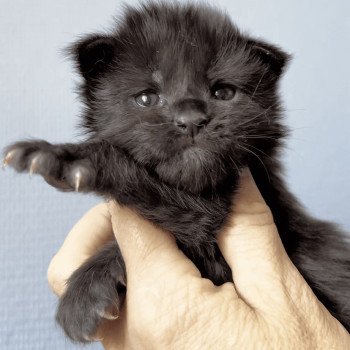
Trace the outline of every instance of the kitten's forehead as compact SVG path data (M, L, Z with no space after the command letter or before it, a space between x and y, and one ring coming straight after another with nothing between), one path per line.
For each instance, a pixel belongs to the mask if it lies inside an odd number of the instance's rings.
M122 21L116 34L119 45L119 54L118 59L120 71L126 73L124 78L134 85L142 87L148 85L157 86L168 93L179 91L205 89L219 80L229 80L233 85L242 86L247 83L260 67L258 62L251 68L246 65L249 61L249 50L247 50L248 37L242 35L226 14L211 8L164 5L152 7L145 7L138 10L130 9Z
M194 85L200 86L205 75L205 68L206 66L205 57L197 52L190 52L194 50L187 51L183 50L177 50L177 52L169 52L166 48L164 51L160 50L160 56L156 64L157 68L152 71L151 78L160 88L169 93L175 94L175 92L180 93L186 93L186 91L194 89Z
M129 9L120 25L118 32L119 42L123 46L122 51L127 53L125 59L138 57L138 66L144 66L152 67L152 71L161 70L164 80L167 74L166 70L173 72L179 68L191 65L195 68L201 69L204 61L208 62L221 52L235 37L239 36L239 32L226 14L210 7L182 6L174 4L152 4L137 9ZM155 81L159 78L155 77Z
M163 78L162 74L160 70L157 70L152 73L152 77L153 81L160 85L164 84L163 83Z

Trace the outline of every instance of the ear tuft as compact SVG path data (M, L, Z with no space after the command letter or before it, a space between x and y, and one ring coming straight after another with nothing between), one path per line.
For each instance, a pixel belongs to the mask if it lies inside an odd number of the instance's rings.
M269 66L274 73L278 76L282 73L286 65L291 58L291 56L278 47L261 41L253 40L248 41L252 54L265 64Z
M74 57L76 61L79 70L85 79L93 79L98 77L102 74L108 69L109 65L113 60L115 55L115 42L113 38L107 36L99 35L94 35L83 39L78 42L72 46L70 50Z

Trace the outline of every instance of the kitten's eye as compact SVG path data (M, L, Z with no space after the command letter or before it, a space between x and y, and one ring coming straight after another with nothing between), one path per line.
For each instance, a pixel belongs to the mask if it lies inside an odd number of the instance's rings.
M159 97L157 94L150 92L143 92L135 97L135 100L138 105L142 107L148 107L156 105L159 101Z
M233 87L229 86L223 86L219 87L215 87L212 91L213 97L219 100L232 100L235 95L236 91Z

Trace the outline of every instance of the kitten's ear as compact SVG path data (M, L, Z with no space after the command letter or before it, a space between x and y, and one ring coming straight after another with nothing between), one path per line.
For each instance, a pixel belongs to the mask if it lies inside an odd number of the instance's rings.
M116 42L112 37L101 35L91 35L80 40L69 48L69 52L73 57L77 65L79 71L86 80L97 78L108 69L115 56L116 48Z
M273 72L277 74L277 76L281 75L286 65L291 58L291 56L278 47L274 45L258 40L249 40L248 43L252 55L270 67Z

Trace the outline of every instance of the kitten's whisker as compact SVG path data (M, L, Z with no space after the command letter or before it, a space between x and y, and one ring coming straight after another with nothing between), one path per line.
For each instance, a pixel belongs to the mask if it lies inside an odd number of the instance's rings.
M216 131L209 132L206 126L203 128L203 130L208 136L212 136L218 133L221 133L219 132L214 132Z
M271 183L270 179L270 176L264 163L262 160L256 153L249 149L245 147L240 144L239 144L236 146L254 155L260 162L263 166L267 175L269 183L270 181Z
M169 125L173 125L173 123L167 122L163 123L154 123L156 124L144 123L141 125L146 126L148 127L149 125L150 127L157 126Z
M138 115L137 117L139 121L140 125L144 126L142 125L144 125L142 120L140 116Z
M308 109L304 108L299 108L301 109L282 109L286 112L290 112L299 111L305 111Z
M309 126L303 126L305 127L292 128L288 129L292 131L300 130L309 129L313 129L313 127Z
M237 164L230 155L229 158L230 159L237 170L237 173L239 176L240 172L239 168Z
M255 116L250 119L243 122L237 125L237 127L240 127L246 125L246 124L251 122L263 114L265 114L267 112L273 107L277 104L279 103L277 102L274 103L260 113L259 113Z
M258 148L250 144L249 145L247 144L244 145L249 148L249 147L253 148L257 151L261 153L265 156L272 160L273 160L273 158Z
M268 70L267 67L263 72L256 86L255 87L255 88L249 99L249 101L244 110L242 111L244 111L251 105L253 98L254 98L259 86L260 86L261 83L263 78Z
M266 67L262 74L252 94L250 98L250 102L252 101L255 96L256 93L262 81L262 80L267 72L268 71L268 67L267 69Z
M251 139L271 139L275 140L279 138L276 137L271 135L249 135L247 136L243 136L240 138Z

